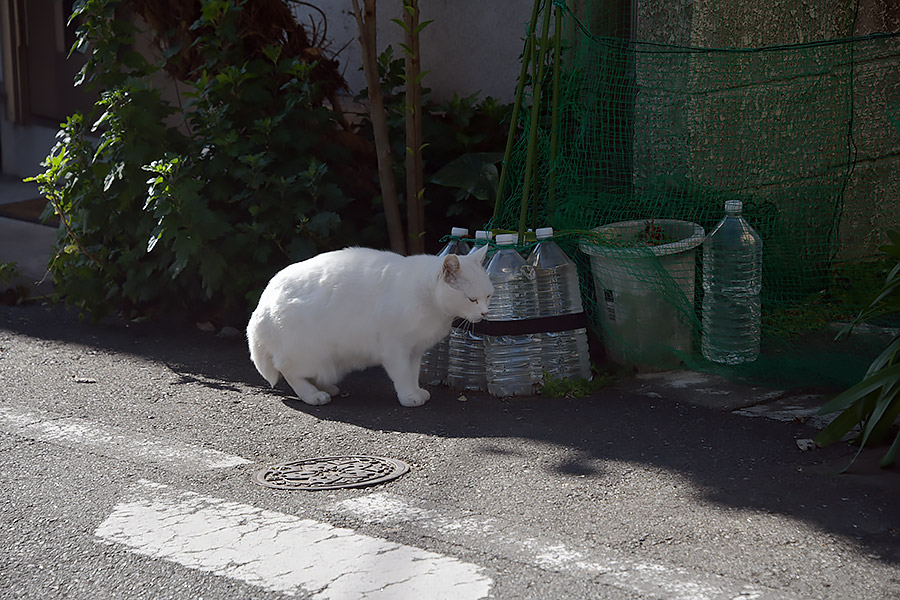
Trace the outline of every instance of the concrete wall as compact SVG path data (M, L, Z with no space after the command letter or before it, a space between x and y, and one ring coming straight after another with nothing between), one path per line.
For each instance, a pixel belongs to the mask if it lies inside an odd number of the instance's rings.
M858 258L873 254L888 227L900 228L900 132L887 121L891 110L900 118L900 40L770 52L730 53L640 54L636 57L635 154L634 184L638 193L653 186L664 173L687 173L692 185L746 193L763 202L770 201L781 214L776 226L799 231L827 230L833 221L839 222L840 258ZM761 0L751 3L740 0L685 0L663 3L653 0L638 0L638 40L705 48L753 48L819 41L900 29L900 4L889 0L861 0L859 15L854 17L854 0ZM848 181L845 161L852 150L856 158ZM791 207L802 210L801 217L792 222ZM851 126L854 149L848 142ZM794 243L806 241L800 233Z
M520 66L519 57L523 48L525 35L534 0L505 0L499 3L480 0L421 0L421 21L435 19L421 33L422 68L429 71L422 84L432 89L434 98L445 99L455 94L489 96L508 102L513 98ZM338 53L344 76L354 94L365 87L364 74L359 70L361 63L357 25L351 12L352 2L343 1L313 2L322 8L327 20L327 36L331 43L331 50ZM395 58L403 58L399 44L403 42L403 30L389 19L402 18L401 0L381 0L377 3L378 45L379 53L389 44L393 45ZM317 11L301 7L296 10L303 23L321 23L322 19Z
M885 233L887 229L900 230L900 39L894 38L888 42L873 44L860 44L856 51L857 64L854 73L854 87L853 138L857 154L846 195L841 230L842 258L854 258L871 254L878 246L887 242ZM855 35L864 35L880 31L900 31L900 4L894 0L861 0L860 11L855 28Z

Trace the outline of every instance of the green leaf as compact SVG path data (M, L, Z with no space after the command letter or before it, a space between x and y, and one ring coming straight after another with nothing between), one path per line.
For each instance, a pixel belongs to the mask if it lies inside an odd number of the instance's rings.
M112 167L104 180L103 191L107 192L116 180L122 178L125 166L123 162L119 162Z
M219 288L226 271L227 265L219 254L211 252L206 252L202 257L199 270L201 275L203 288L210 297L214 294L215 290Z
M331 232L340 222L340 218L336 213L328 211L324 211L316 214L306 223L306 228L314 234L322 236L328 236Z
M434 18L429 20L423 21L415 28L414 33L414 34L418 35L424 28L433 22L434 22Z
M880 462L880 466L885 468L891 466L896 460L898 453L900 450L900 432L899 430L891 446Z
M880 370L889 364L895 363L900 355L900 335L897 335L871 364L866 374L867 376L871 375Z
M395 23L401 27L402 27L405 32L409 33L409 29L406 24L402 19L397 18L393 18L389 20Z
M898 386L895 384L885 389L877 397L873 410L866 418L866 422L859 443L861 449L870 439L875 443L879 443L886 433L886 431L893 423L897 415L897 407L900 403L892 407L894 399L897 398ZM873 435L873 433L880 430L880 434ZM882 422L887 416L887 422Z
M900 392L900 381L899 381L879 395L876 405L876 409L868 420L874 422L869 433L868 439L874 444L882 444L892 429L895 421L900 414L900 398L897 397Z
M277 63L280 57L282 50L282 46L278 45L268 45L263 48L263 51L267 58L273 62L273 63Z
M154 233L148 240L146 249L147 253L151 253L162 237L164 230L160 229Z
M462 156L452 161L437 171L430 181L443 186L459 188L478 199L492 201L496 196L499 174L495 165L502 160L502 153L470 153Z
M820 446L825 446L840 441L858 425L860 424L860 411L854 406L845 410L835 418L815 436L814 440Z
M867 396L871 393L900 378L900 364L895 364L890 367L883 369L877 373L867 377L860 382L837 396L823 406L818 412L818 414L826 414L840 410L845 408Z

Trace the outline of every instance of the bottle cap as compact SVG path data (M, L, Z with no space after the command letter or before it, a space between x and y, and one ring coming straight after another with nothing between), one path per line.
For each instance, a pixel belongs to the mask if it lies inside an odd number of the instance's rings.
M468 237L468 229L459 227L452 227L450 235L454 237Z
M725 209L726 213L740 213L742 210L742 202L739 200L727 200L725 203Z
M490 231L482 230L477 230L475 233L475 239L480 240L490 240L492 236Z
M535 230L536 238L539 240L550 238L553 236L553 227L546 227L544 228L539 228Z
M518 234L513 233L509 234L499 234L495 237L495 241L497 245L501 246L505 246L516 245L518 238Z

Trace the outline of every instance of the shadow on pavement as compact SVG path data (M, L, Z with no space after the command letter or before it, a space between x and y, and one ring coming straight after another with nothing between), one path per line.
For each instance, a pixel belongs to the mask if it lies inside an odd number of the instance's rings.
M408 409L398 404L389 379L380 368L349 375L341 387L348 394L325 406L309 406L295 399L284 386L271 391L273 401L323 420L350 424L374 431L411 432L435 436L482 440L476 447L486 461L516 453L515 444L495 443L504 440L536 441L568 448L567 458L548 468L556 474L603 479L603 461L636 463L680 474L700 490L705 500L725 506L787 515L810 523L876 552L883 561L900 564L900 514L895 505L900 495L900 474L897 469L879 470L876 464L884 449L865 451L849 474L838 475L856 450L843 443L810 452L789 451L795 439L814 437L815 431L801 422L789 423L740 416L724 411L638 394L613 387L582 399L532 398L501 400L482 394L466 393L464 402L458 393L443 387L432 389L432 400L422 408ZM32 307L0 307L0 328L42 339L54 340L138 355L167 365L187 383L196 383L216 389L265 391L268 387L249 361L243 338L221 339L188 326L176 327L156 323L128 324L112 321L92 323L79 320L75 314L58 307L47 309Z

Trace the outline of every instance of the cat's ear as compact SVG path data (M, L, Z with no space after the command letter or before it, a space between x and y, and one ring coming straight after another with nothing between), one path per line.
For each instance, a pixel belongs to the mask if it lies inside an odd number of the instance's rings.
M489 244L486 244L473 251L469 254L467 256L474 258L480 264L482 263L487 252L489 248Z
M455 286L460 275L460 264L458 256L453 254L449 254L445 256L442 267L442 278L450 286L455 287Z

